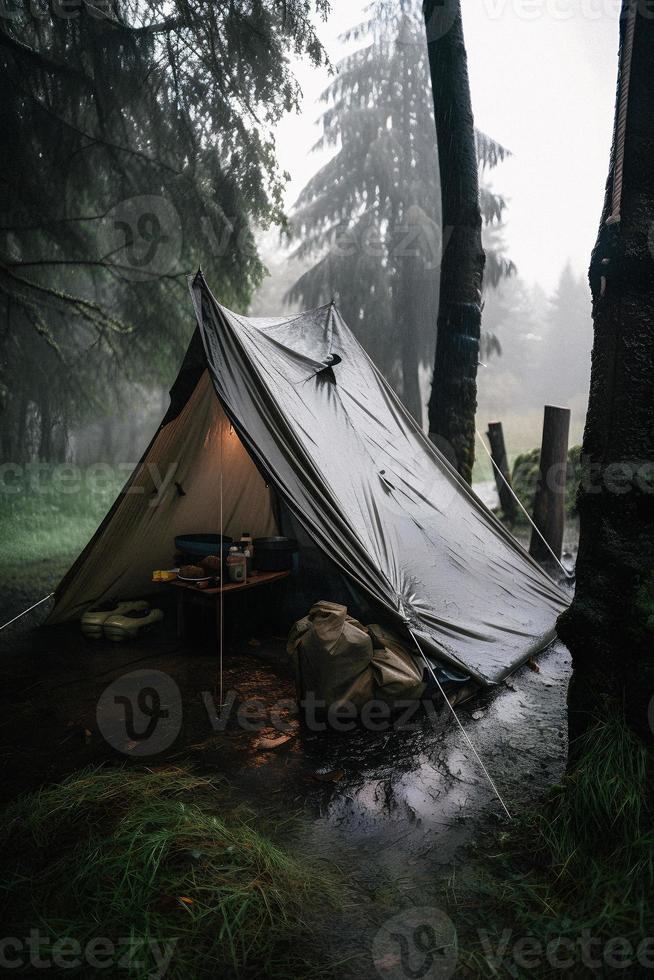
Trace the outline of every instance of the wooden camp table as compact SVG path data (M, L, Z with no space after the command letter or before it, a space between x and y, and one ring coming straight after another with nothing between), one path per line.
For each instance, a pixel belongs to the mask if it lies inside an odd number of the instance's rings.
M220 616L220 600L222 596L277 582L287 578L291 575L291 570L270 572L252 572L245 582L238 582L224 581L222 586L217 586L203 589L190 582L177 579L164 584L169 585L177 589L177 634L181 639L185 634L185 617L187 605L207 605L214 602L216 606L216 616Z

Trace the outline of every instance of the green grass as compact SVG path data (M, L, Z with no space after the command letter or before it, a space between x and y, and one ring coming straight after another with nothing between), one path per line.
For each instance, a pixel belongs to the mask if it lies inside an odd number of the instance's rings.
M621 718L611 718L597 723L585 736L577 763L540 809L486 841L477 856L483 870L475 877L463 904L458 910L465 964L475 976L561 976L561 967L541 953L538 967L521 968L511 953L518 938L530 937L543 952L549 946L576 961L566 969L570 976L613 975L611 962L594 975L584 962L584 957L603 955L613 940L624 938L634 951L630 968L615 967L615 975L639 976L635 954L644 937L654 936L654 824L652 820L652 753L628 730ZM511 931L506 963L495 962L479 940L479 928L486 930L486 940L495 951L501 946L503 930ZM584 931L596 941L591 954L582 952ZM648 953L654 961L654 941Z
M154 771L88 770L17 801L4 816L0 841L3 869L3 934L24 937L35 927L51 941L70 936L84 947L94 937L108 937L127 953L133 942L138 963L108 973L140 978L157 975L153 945L175 940L172 960L165 975L170 978L291 976L319 974L320 955L307 924L307 916L319 904L323 914L330 909L330 885L319 868L304 866L254 826L251 813L231 805L226 787L185 770L168 768ZM73 975L86 975L84 966L66 971Z
M125 482L125 473L107 466L106 473L90 467L84 468L40 464L14 478L6 477L0 489L0 564L5 570L19 567L22 562L46 561L77 554L91 537Z

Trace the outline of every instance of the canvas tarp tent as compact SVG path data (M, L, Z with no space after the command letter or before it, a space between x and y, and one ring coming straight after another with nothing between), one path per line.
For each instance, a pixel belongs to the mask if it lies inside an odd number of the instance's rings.
M189 283L198 325L172 393L170 410L133 476L92 540L59 587L51 622L78 616L91 602L145 593L152 569L168 563L174 534L218 528L221 478L224 534L237 533L247 526L254 535L273 533L277 524L275 496L316 546L355 586L385 610L391 622L408 624L427 651L487 684L496 682L552 639L556 617L566 606L566 597L524 551L425 436L358 343L333 304L308 312L276 318L247 318L220 306L200 273Z

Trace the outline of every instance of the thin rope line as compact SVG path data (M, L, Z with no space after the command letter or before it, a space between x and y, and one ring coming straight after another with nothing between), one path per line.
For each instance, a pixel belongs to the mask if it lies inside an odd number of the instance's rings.
M500 476L505 485L533 528L541 539L543 543L563 572L567 578L574 578L574 574L567 569L556 555L540 530L533 520L515 492L511 484L505 477L500 468L493 458L491 453L487 447L478 429L476 429L476 433L484 449L496 471Z
M611 214L606 221L611 224L618 223L621 218L621 206L628 107L633 48L638 4L637 0L632 0L627 15L627 22L624 38L624 46L621 52L620 83L620 91L618 112L616 124L615 156Z
M447 696L431 664L422 649L411 627L406 623L408 629L420 654L432 677L436 683L443 698L475 757L480 767L492 788L503 808L509 820L513 819L497 787L467 732L463 726Z
M224 561L223 534L223 445L224 425L225 419L221 420L220 451L220 477L219 481L220 491L220 529L219 533L220 555L220 585L219 608L219 702L221 710L223 706L223 635L224 631L223 624L223 593L224 573L223 569Z
M35 603L5 623L1 627L0 625L0 630L4 629L38 606L46 601L54 595L54 592L52 592Z

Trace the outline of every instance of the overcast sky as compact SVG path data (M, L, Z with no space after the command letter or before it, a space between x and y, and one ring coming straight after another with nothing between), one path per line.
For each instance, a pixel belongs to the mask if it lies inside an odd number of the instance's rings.
M555 286L563 264L568 258L579 273L585 273L598 225L609 158L617 64L619 0L464 0L464 24L476 125L509 148L515 155L493 173L494 188L508 197L507 249L527 282L539 281L548 291ZM328 80L326 74L298 64L296 71L304 92L302 113L284 120L276 132L278 155L281 166L292 174L287 196L289 207L320 161L308 151L319 133L314 123L320 111L315 101ZM358 0L332 0L332 13L327 23L320 26L320 35L335 63L346 51L337 40L339 33L361 20L365 4Z

